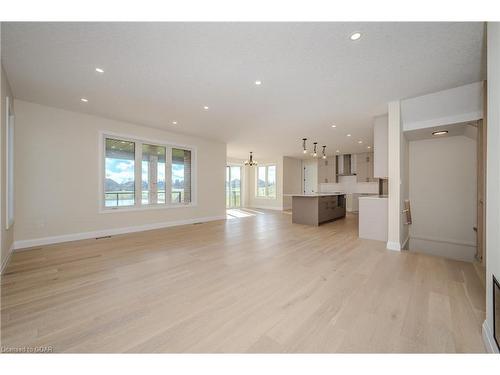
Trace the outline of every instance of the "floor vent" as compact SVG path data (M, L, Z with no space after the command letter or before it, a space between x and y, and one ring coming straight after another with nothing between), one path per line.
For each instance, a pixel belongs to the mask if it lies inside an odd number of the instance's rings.
M95 238L97 240L110 238L113 236L109 235L108 236L104 236Z

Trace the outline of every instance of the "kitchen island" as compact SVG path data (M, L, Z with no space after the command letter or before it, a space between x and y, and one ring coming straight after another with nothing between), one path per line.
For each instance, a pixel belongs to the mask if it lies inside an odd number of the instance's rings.
M344 193L337 192L333 193L299 194L292 194L292 223L293 223L317 226L323 223L328 222L345 217L346 213L346 201Z

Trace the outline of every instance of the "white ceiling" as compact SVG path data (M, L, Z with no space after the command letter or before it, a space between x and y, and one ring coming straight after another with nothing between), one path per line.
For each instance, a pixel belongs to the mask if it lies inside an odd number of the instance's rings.
M411 97L474 82L484 78L483 23L2 23L2 60L15 97L29 101L228 142L228 157L245 158L252 150L257 160L282 155L302 157L301 138L306 137L327 146L329 155L339 148L342 152L362 152L372 141L372 117L386 112L386 103L394 99ZM361 31L362 39L353 42L348 37L353 31ZM95 72L95 67L102 67L106 72L101 75ZM80 97L88 97L89 103L81 103ZM261 80L264 84L256 86L254 80ZM203 110L204 105L211 107L208 111Z
M467 122L457 123L418 129L403 132L408 141L417 141L431 139L440 139L448 137L457 136L465 136L473 139L477 139L477 131L478 121L469 121ZM434 136L431 134L436 131L448 131L448 133L444 135L440 135Z

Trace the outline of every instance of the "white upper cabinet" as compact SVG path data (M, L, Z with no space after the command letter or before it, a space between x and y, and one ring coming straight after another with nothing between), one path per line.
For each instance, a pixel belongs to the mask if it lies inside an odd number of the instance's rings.
M374 181L373 168L373 153L368 152L366 153L362 153L356 154L356 170L357 182L370 182Z
M374 121L374 158L373 176L376 178L388 178L388 115L383 115L385 116L376 117Z
M318 160L318 183L335 183L336 181L335 161L335 157L329 157L326 159L322 159L322 158Z

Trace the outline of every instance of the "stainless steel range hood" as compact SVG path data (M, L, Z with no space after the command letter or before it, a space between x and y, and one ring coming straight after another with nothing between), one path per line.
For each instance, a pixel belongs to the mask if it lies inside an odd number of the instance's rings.
M356 176L356 154L343 154L341 155L336 155L336 176Z

